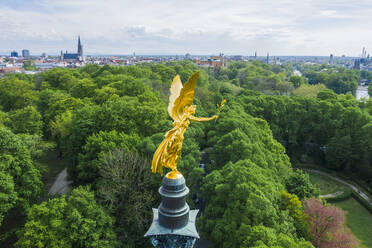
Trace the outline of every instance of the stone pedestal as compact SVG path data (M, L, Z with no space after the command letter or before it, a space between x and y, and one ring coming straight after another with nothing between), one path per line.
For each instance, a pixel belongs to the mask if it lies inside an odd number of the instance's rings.
M186 187L184 178L181 174L178 178L169 178L166 176L163 178L162 185L159 190L162 200L158 209L153 209L153 223L145 235L147 237L149 237L154 247L165 248L192 248L199 236L196 229L195 222L198 210L191 210L186 202L186 198L190 190Z

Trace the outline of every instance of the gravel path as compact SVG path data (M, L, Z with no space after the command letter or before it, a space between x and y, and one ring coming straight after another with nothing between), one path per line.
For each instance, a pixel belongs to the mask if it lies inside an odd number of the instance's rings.
M59 173L55 181L50 189L48 193L51 195L62 194L64 194L68 192L69 190L69 186L72 182L73 181L68 181L67 178L68 174L67 173L67 168L66 168L61 172Z
M325 172L313 169L304 169L302 170L308 171L319 174L325 176L326 176L332 179L349 187L356 193L364 199L372 206L372 199L368 197L365 193L361 192L358 188L351 184L339 178L333 176Z

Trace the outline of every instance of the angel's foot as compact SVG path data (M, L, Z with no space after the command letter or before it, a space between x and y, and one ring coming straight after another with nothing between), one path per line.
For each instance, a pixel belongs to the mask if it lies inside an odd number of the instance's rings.
M174 170L176 171L171 170L173 171L167 173L166 176L167 178L172 179L177 179L182 177L182 174L178 171Z

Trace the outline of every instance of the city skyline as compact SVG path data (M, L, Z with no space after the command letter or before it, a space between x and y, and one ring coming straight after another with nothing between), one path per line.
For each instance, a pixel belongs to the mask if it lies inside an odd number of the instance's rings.
M86 54L142 54L150 55L185 54L217 54L221 52L232 54L253 55L255 51L263 57L267 53L280 56L287 55L301 56L316 55L329 56L332 52L336 57L344 54L348 56L357 56L361 54L362 47L366 47L368 53L372 53L372 35L366 31L372 23L372 2L361 0L357 5L345 0L327 1L295 1L291 0L279 1L228 1L216 0L211 3L202 1L174 2L167 0L154 2L141 0L134 2L111 0L103 2L96 0L85 1L15 0L3 0L0 9L0 38L0 54L8 54L12 51L30 50L31 55L45 53L57 55L60 50L76 51L76 36L81 35Z

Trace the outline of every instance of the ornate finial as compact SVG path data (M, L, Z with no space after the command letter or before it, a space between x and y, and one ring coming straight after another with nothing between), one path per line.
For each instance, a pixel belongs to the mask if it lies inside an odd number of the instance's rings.
M182 143L184 139L184 134L191 121L200 122L204 122L217 119L226 101L224 99L219 106L217 103L218 114L208 118L200 118L193 116L196 110L196 106L192 104L194 97L194 89L196 85L199 74L199 71L195 72L183 86L179 74L174 78L171 85L168 109L168 113L174 121L173 124L173 128L166 133L164 139L155 152L152 162L152 172L155 173L159 172L159 173L163 174L163 167L170 168L172 171L165 176L170 179L177 179L181 174L177 169L177 165L182 149Z

